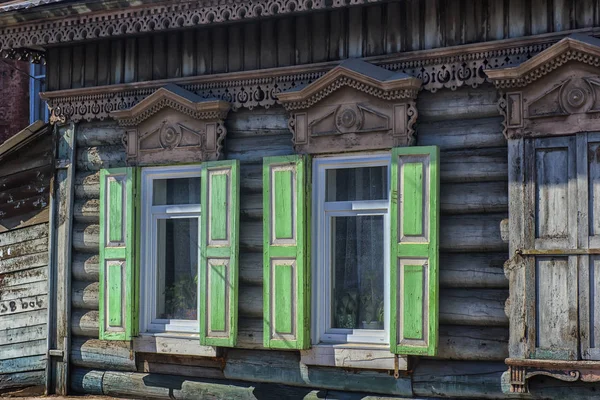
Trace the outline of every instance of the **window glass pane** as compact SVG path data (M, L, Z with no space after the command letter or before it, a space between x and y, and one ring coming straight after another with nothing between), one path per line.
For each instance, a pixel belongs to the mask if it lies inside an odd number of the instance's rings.
M178 218L157 220L157 318L165 319L197 320L198 258L198 218Z
M387 166L380 166L376 167L345 168L341 169L328 169L326 172L326 201L351 201L374 200L383 200L388 199L388 171Z
M332 233L333 297L332 328L361 329L384 329L384 221L382 215L376 216L360 216L332 217Z
M161 179L157 179L153 181L153 205L173 205L196 204L200 203L200 177L193 177L191 178Z

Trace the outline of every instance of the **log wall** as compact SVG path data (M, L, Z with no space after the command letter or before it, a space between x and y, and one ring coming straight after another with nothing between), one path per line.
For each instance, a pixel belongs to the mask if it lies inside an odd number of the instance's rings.
M29 386L43 386L45 381L48 295L47 283L48 275L48 211L50 178L52 173L52 142L50 134L36 139L30 144L3 159L0 163L0 391Z
M115 84L297 65L444 47L592 27L600 25L599 0L491 0L469 1L445 0L400 0L376 5L271 19L163 33L50 48L47 53L48 72L47 76L48 90L88 87Z
M502 133L501 119L496 109L497 93L491 86L486 85L476 89L464 88L456 91L422 92L419 96L418 145L438 145L441 149L441 193L440 334L439 353L435 360L421 359L412 377L407 375L397 380L386 373L369 371L351 374L339 369L311 367L300 371L298 353L262 349L262 157L293 153L286 117L282 108L246 110L230 114L227 120L228 133L225 145L225 157L241 161L241 203L239 325L238 348L226 350L222 363L186 357L171 357L138 353L131 357L128 343L98 341L99 168L125 166L125 155L121 141L122 129L110 122L82 123L76 129L77 145L73 242L72 329L73 336L71 360L78 378L73 380L73 390L87 391L87 382L98 382L98 375L127 382L144 380L133 373L186 375L191 378L223 379L362 392L369 391L383 395L432 396L430 384L441 387L439 394L477 398L502 396L499 385L501 373L506 370L502 360L507 357L508 320L504 312L504 304L508 296L508 282L504 276L502 266L507 257L507 246L501 239L500 223L507 215L507 148ZM440 365L450 368L465 381L457 385L448 380ZM124 375L107 375L100 371L107 369L128 372ZM479 113L469 112L475 104ZM140 388L139 396L147 396L146 392Z

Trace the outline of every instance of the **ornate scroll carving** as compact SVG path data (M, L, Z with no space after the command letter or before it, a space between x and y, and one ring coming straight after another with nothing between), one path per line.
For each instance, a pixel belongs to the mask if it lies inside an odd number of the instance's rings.
M289 126L293 134L294 147L297 152L310 154L345 151L384 149L399 146L406 146L412 144L414 131L412 127L416 119L415 99L421 84L420 80L401 73L396 73L359 60L347 60L311 84L283 92L278 94L279 100L290 113Z
M502 92L499 108L504 117L505 137L511 138L562 135L598 130L600 125L597 121L600 117L600 79L598 68L600 64L600 40L584 35L577 34L569 36L518 66L508 68L486 71L488 76Z
M226 132L223 122L230 108L229 104L220 100L206 100L175 85L168 85L161 88L130 109L112 112L111 116L117 120L119 124L128 128L123 139L126 150L128 162L135 165L154 164L165 162L182 161L186 162L215 160L220 157L222 145Z
M545 360L520 360L508 359L509 368L508 372L509 378L509 393L529 393L528 380L536 376L545 376L567 382L575 382L579 380L586 382L597 382L600 378L600 364L587 362L572 362Z

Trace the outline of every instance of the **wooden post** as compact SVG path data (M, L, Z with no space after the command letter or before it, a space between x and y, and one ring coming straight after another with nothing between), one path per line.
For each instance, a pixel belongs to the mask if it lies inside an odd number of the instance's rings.
M71 269L71 248L74 189L75 127L72 122L61 126L55 126L56 144L56 158L54 182L51 201L53 205L53 212L51 216L53 229L50 233L52 246L50 250L50 266L52 270L49 274L52 280L48 286L54 288L55 296L49 306L52 310L48 315L54 315L55 319L48 322L49 347L48 356L48 380L46 384L48 394L67 395L68 387L70 340Z

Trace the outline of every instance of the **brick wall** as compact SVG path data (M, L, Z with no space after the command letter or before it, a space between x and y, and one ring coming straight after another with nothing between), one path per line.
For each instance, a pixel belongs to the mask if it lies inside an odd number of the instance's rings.
M0 143L1 143L24 128L29 125L29 76L16 70L15 67L27 73L29 72L29 64L26 62L7 60L2 60L0 63Z

